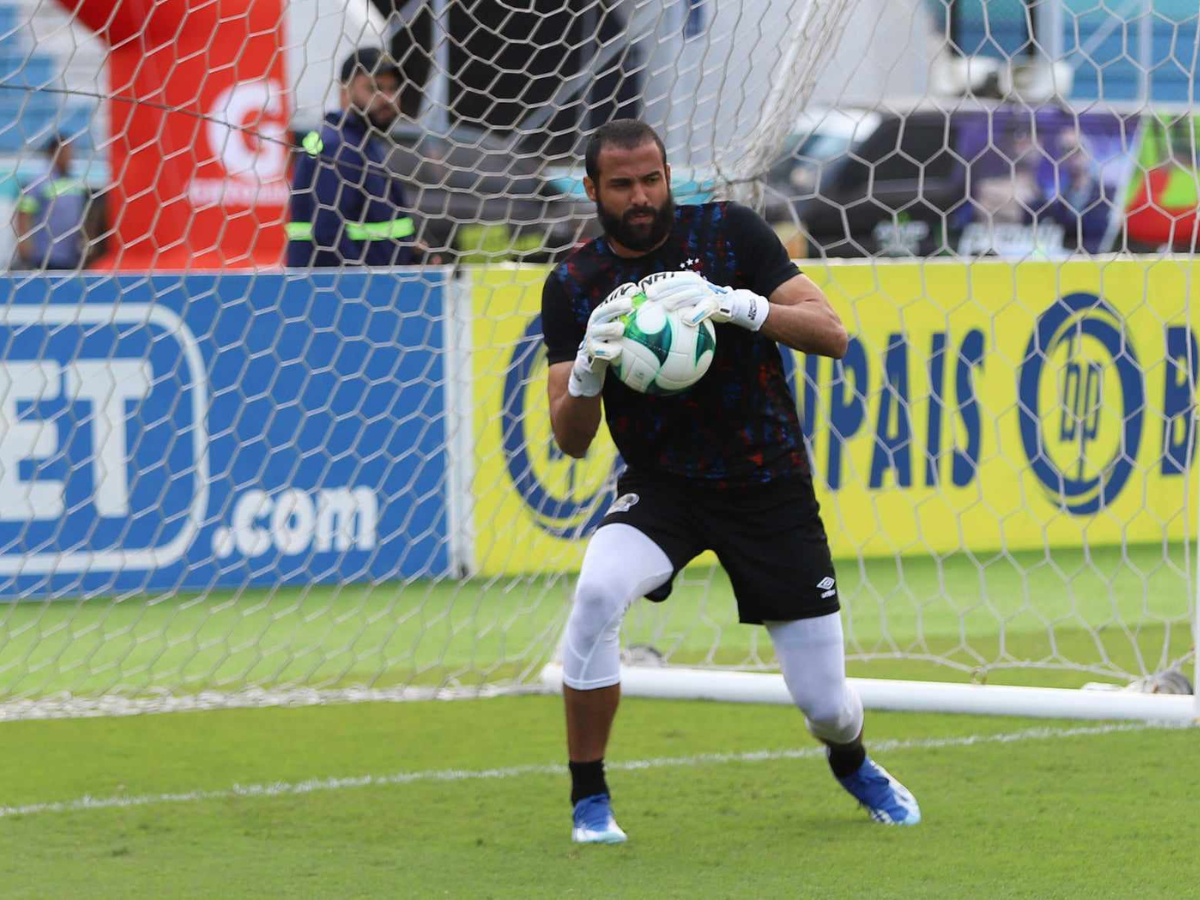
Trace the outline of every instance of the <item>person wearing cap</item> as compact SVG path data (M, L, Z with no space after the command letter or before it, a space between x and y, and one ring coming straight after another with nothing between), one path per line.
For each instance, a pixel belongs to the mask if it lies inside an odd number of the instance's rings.
M390 145L383 139L399 114L398 100L403 78L399 66L378 48L359 48L346 59L341 68L341 109L327 114L322 128L305 135L293 172L286 263L289 267L378 266L412 264L415 226L401 184L386 165Z
M61 136L55 135L42 148L49 161L48 171L25 187L18 202L17 212L18 252L20 265L26 269L78 269L85 261L88 245L86 222L89 206L89 193L83 181L70 175L72 153L70 143Z

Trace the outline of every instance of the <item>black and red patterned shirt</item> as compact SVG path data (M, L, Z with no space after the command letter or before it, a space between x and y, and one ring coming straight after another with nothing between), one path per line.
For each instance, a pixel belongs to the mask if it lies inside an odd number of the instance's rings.
M612 376L605 379L603 402L609 432L627 465L634 470L679 476L724 486L767 481L810 473L794 397L786 380L780 349L774 341L735 325L716 325L716 351L708 373L688 391L667 397L637 393ZM734 202L678 206L674 226L664 245L636 259L617 257L604 237L596 238L575 251L548 276L542 294L542 326L550 364L574 360L590 314L617 286L662 271L694 270L716 285L749 289L764 297L799 273L774 231L752 210Z

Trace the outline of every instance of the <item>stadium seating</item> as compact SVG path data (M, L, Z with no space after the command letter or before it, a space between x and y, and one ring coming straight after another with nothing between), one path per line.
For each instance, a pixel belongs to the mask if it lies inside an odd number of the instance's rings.
M66 132L76 135L79 149L86 152L91 146L92 138L88 127L96 101L87 98L68 98L63 94L36 89L48 87L62 88L67 61L54 52L56 46L54 41L41 41L36 48L26 23L35 15L36 0L26 2L0 3L0 155L19 154L31 144L40 144L53 132Z
M1112 12L1088 0L1065 0L1062 45L1065 59L1076 67L1072 99L1136 100L1141 98L1143 71L1139 54L1139 23L1131 12L1126 26L1115 24ZM1162 102L1186 102L1189 97L1190 72L1195 69L1194 54L1197 20L1194 0L1154 0L1150 48L1151 84L1150 99ZM1005 59L1021 55L1027 44L1026 9L1020 0L987 3L986 12L983 0L960 0L961 19L957 42L964 53ZM940 0L932 0L933 7L944 9Z

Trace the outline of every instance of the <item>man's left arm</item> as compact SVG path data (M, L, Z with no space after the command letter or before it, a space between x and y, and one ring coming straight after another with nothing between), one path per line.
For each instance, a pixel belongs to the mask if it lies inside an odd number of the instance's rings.
M797 274L774 290L769 297L769 310L759 330L764 336L797 350L840 359L845 355L848 344L848 334L838 314L832 307L820 287L804 274Z
M742 204L729 203L726 210L727 226L732 239L737 247L750 292L769 301L765 310L743 310L756 313L755 317L741 324L761 332L765 337L805 353L813 353L839 359L844 356L848 342L846 330L820 287L798 269L775 231L761 216ZM743 307L756 305L745 303L745 292L739 291L743 298Z
M848 344L847 331L821 289L795 266L774 230L759 216L747 207L731 202L726 205L723 227L735 249L744 288L713 285L694 273L679 273L668 279L653 275L645 279L647 295L664 301L673 308L691 307L685 318L696 325L706 317L717 323L732 323L803 352L823 355L838 359L845 355Z

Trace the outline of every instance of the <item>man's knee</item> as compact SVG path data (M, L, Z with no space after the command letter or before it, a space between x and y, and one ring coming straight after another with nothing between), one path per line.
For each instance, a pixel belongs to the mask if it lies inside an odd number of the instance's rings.
M609 686L619 681L619 629L628 600L617 586L605 580L581 578L576 590L572 611L567 626L563 657L565 683L572 688L586 690Z
M846 684L842 692L831 692L821 697L806 698L806 704L801 706L809 729L814 736L821 740L837 744L849 743L855 740L861 732L863 723L863 709L861 701L856 692Z
M571 619L591 632L598 634L607 631L618 631L625 610L632 600L621 586L608 578L581 578L577 585L574 597Z

